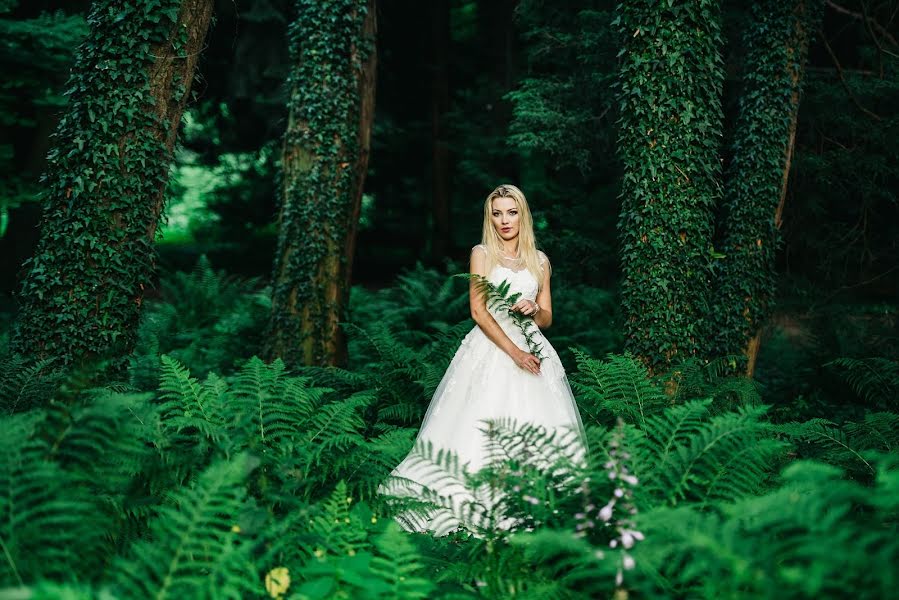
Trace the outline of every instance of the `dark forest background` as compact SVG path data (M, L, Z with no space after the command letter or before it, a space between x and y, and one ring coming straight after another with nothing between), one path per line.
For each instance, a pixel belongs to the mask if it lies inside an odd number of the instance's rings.
M614 292L620 276L617 225L622 168L615 151L617 105L613 88L616 65L611 3L477 2L390 2L378 4L376 112L359 226L352 283L372 289L383 288L417 263L439 269L449 260L464 268L471 246L479 241L482 198L501 181L517 182L531 200L540 245L553 260L558 289L582 284ZM893 306L897 288L895 81L891 79L893 27L880 31L863 26L860 6L826 6L820 35L811 42L782 225L783 245L777 252L777 301L760 354L760 379L779 369L783 351L819 376L823 358L895 347ZM259 0L251 3L217 2L175 154L158 243L161 270L189 270L204 253L215 268L246 276L269 277L277 238L277 174L281 138L287 119L288 25L291 18L290 1ZM87 33L85 18L89 2L10 2L4 14L3 156L0 288L7 316L13 314L17 275L38 240L40 178L54 128L67 102L62 94L77 45ZM741 32L749 25L747 7L726 2L721 15L725 46L724 124L734 124L744 68ZM726 165L729 131L725 129L722 159Z
M279 347L272 332L289 329L291 289L278 265L291 238L279 224L284 179L296 175L283 153L296 114L330 97L323 80L296 81L303 36L327 27L325 3L284 0L215 0L190 89L160 181L165 206L149 250L157 260L135 300L138 311L122 319L126 347L114 368L93 370L70 347L62 370L43 353L88 321L34 306L44 284L27 262L42 255L42 211L67 199L58 152L85 140L53 134L92 92L75 69L80 46L94 48L89 14L114 33L115 1L0 0L0 341L4 351L0 380L4 458L0 526L0 585L19 586L18 597L93 597L100 588L123 597L150 596L171 583L175 597L614 597L843 597L884 598L895 589L896 527L899 360L899 4L893 1L719 3L508 0L369 1L376 22L374 100L345 311L335 360L302 360ZM435 541L402 534L386 517L397 507L378 501L374 488L411 447L424 410L462 336L470 329L467 283L450 275L467 271L471 247L480 241L483 198L506 181L522 188L533 212L538 245L552 260L554 324L547 334L571 376L596 456L590 459L595 488L573 486L515 455L517 470L491 472L519 495L511 507L531 527L515 541L496 531ZM635 159L638 111L625 109L622 80L635 86L642 75L638 32L624 29L643 17L652 31L700 32L682 55L703 60L704 41L721 34L709 68L669 76L661 64L646 68L646 85L635 106L652 112L680 93L688 109L674 108L680 123L715 122L719 97L722 128L707 131L718 153L695 158L708 171L724 173L727 188L673 198L685 216L710 197L715 211L700 249L713 276L726 276L734 226L756 185L745 158L793 143L788 163L768 170L786 181L770 264L746 270L770 281L734 304L666 305L658 290L690 288L693 269L659 273L642 289L632 270L650 260L633 249L648 216L634 207L649 184L638 172L684 158ZM793 130L754 130L745 123L771 118L759 61L785 7L809 13ZM620 468L613 441L629 449L643 488L627 489L638 522L621 521L614 535L591 515L614 493L605 471ZM662 324L683 319L679 335L694 342L690 320L708 322L708 338L732 326L715 318L726 311L759 320L709 352L672 350ZM135 3L173 18L193 0ZM636 572L622 546L636 528L647 535L635 548ZM166 562L181 549L197 559L186 567ZM721 68L720 93L701 79ZM750 355L749 372L723 349ZM679 256L682 246L667 241L657 250ZM22 357L23 339L43 351ZM775 230L768 210L761 226ZM528 437L513 427L500 435ZM755 114L748 100L763 97Z

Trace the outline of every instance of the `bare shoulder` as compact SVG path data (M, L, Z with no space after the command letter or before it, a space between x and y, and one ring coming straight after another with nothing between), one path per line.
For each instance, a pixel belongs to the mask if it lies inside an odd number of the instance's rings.
M470 272L485 276L486 276L486 269L487 255L486 246L479 244L472 247L470 262Z
M539 250L537 251L538 255L539 263L543 268L545 266L549 268L549 272L552 273L552 266L547 255L543 251Z

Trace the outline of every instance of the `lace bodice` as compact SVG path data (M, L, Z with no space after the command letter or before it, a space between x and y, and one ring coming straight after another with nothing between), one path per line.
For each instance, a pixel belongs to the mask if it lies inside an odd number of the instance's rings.
M522 298L531 300L535 300L538 292L538 283L531 273L525 267L517 271L503 265L496 265L488 276L488 280L496 286L504 280L509 281L510 287L510 294L515 293L520 293Z
M539 283L523 264L517 261L501 258L501 263L494 266L486 278L496 286L504 280L508 280L510 285L510 293L520 293L522 298L535 300L539 289ZM548 260L543 252L539 252L540 264L546 269ZM474 247L486 252L486 248L480 244Z
M510 260L503 260L501 264L495 265L487 276L488 281L497 286L504 281L508 281L509 285L508 295L519 293L519 298L535 301L539 290L538 282L532 273L522 264L518 261ZM488 308L490 313L510 338L520 346L524 343L524 339L520 331L507 311L497 306ZM541 266L547 267L548 258L540 251ZM479 244L472 250L479 249L486 253L486 248Z

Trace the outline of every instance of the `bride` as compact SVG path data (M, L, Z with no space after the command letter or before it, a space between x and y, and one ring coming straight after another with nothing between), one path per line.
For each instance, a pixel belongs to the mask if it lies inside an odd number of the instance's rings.
M470 474L491 463L488 449L490 420L513 419L518 424L540 426L574 442L575 460L582 461L585 451L582 421L558 353L541 334L553 321L550 287L551 266L545 254L536 248L531 214L524 194L515 185L503 184L492 191L484 203L482 241L471 249L470 312L476 324L463 339L434 394L425 415L414 448L379 489L380 494L435 500L443 507L424 511L407 511L395 517L404 529L443 535L460 526L481 524L476 507L485 508L496 502L496 491L487 497L485 490L468 488L463 477L455 477L433 459L439 450L451 451ZM510 294L521 294L511 307L488 302L481 276L495 286L507 281ZM530 346L519 322L531 322ZM514 525L510 519L500 519L496 527L507 528Z

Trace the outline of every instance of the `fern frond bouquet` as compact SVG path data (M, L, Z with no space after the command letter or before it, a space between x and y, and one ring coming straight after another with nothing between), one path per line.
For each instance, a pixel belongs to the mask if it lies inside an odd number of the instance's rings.
M487 278L477 273L462 273L454 276L468 279L474 282L476 292L485 296L486 303L489 310L498 311L505 309L515 325L522 334L527 344L529 352L541 360L547 358L542 352L542 345L534 338L538 330L532 317L512 310L515 303L520 299L522 294L518 292L510 293L511 283L505 279L498 284L494 284Z

